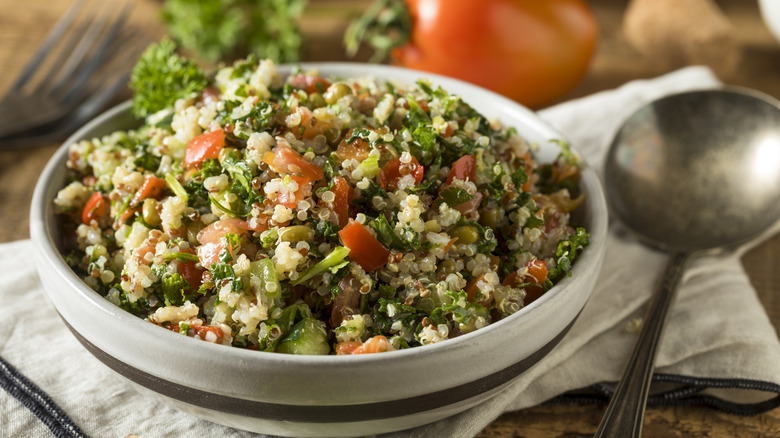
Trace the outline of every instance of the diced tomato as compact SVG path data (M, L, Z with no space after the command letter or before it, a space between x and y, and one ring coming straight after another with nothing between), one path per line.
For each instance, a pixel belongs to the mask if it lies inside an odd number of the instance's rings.
M336 195L331 208L336 214L338 218L338 223L339 227L343 227L348 224L349 216L349 205L352 189L345 179L341 177L335 177L333 181L333 186L330 191Z
M324 178L324 170L312 162L306 160L288 145L284 144L279 144L273 152L266 153L263 157L263 161L267 163L275 171L280 174L289 174L303 176L309 178L313 181L317 181Z
M210 242L197 247L197 254L200 262L203 267L208 269L215 263L219 262L219 255L226 245L226 240L223 240L215 242Z
M447 178L445 184L449 185L455 179L474 182L476 174L476 160L473 155L467 154L455 161L452 166Z
M310 140L314 139L316 136L324 134L325 131L331 127L331 123L321 119L317 119L309 108L305 106L299 106L295 108L294 112L299 114L301 118L300 126L299 124L297 129L292 129L292 132L299 138Z
M114 224L114 228L118 229L122 225L124 224L137 213L140 211L140 207L127 207L117 219Z
M218 158L220 153L225 145L225 134L224 130L220 129L214 131L208 132L200 135L192 139L187 146L185 154L185 158L183 163L186 167L190 167L201 164L205 160Z
M451 137L454 133L454 131L452 127L448 124L447 124L442 133L441 131L440 134L443 138L447 138Z
M364 225L350 218L347 225L341 229L338 233L344 246L350 249L349 256L351 260L356 262L367 272L373 271L385 265L390 253L368 230Z
M476 296L478 291L480 290L477 283L480 281L484 281L485 277L485 274L481 274L470 281L467 285L465 290L467 294L467 299L469 302L476 303ZM492 296L488 295L483 295L479 303L486 306L492 302Z
M524 266L528 266L528 275L533 277L536 283L543 284L546 280L549 272L545 261L536 259L528 262Z
M166 181L163 179L150 175L148 175L130 202L130 207L135 207L139 205L142 200L149 198L160 199L166 187Z
M178 262L177 269L178 273L190 284L191 288L190 293L195 291L202 285L202 276L204 269L196 268L196 261L186 260L188 261L180 260ZM193 249L185 249L180 251L191 254L197 254Z
M202 266L207 269L213 264L219 261L219 254L226 248L227 242L224 236L229 233L235 234L241 236L249 230L249 224L245 221L241 219L232 217L219 220L210 224L201 230L197 235L197 239L202 245L197 248L197 254ZM234 255L231 250L231 255L236 256Z
M474 197L468 201L465 202L453 207L455 209L459 211L462 215L466 215L474 211L476 211L480 204L482 197L482 193L477 192L473 195Z
M386 164L382 169L380 173L380 183L384 189L394 190L397 186L398 182L406 175L411 175L414 179L416 185L422 181L424 174L424 168L414 156L411 156L411 161L408 163L401 163L401 157L397 157Z
M509 275L502 283L504 286L517 286L524 283L532 282L537 284L525 286L526 296L524 302L527 305L539 298L545 291L543 286L549 273L546 262L537 259L527 262L524 266L528 268L527 274L520 277L516 271Z
M317 92L318 93L323 93L331 84L329 81L317 76L308 75L304 73L299 73L290 78L289 83L295 88L304 90L309 94Z
M335 348L337 355L351 355L359 348L363 345L361 341L344 341L337 344Z
M278 204L284 205L286 207L292 209L296 208L299 201L303 200L311 190L311 180L308 178L295 175L287 175L284 179L288 178L296 183L298 187L296 191L280 192L275 195L274 201Z
M349 159L355 159L360 162L364 161L369 155L369 144L361 138L355 138L351 141L347 141L352 137L353 130L349 130L339 144L335 152L336 156L342 161Z
M206 341L215 343L220 344L223 342L225 334L221 327L215 326L196 326L190 328L194 330L194 336ZM215 336L209 336L209 334L213 334ZM189 330L187 334L189 337Z
M336 354L340 355L365 354L385 352L394 350L394 349L386 337L382 335L376 335L365 342L355 341L347 341L337 344L336 349Z
M202 340L222 344L225 336L225 334L221 327L217 326L202 326L198 325L188 326L185 325L186 330L185 335L191 337L196 337ZM182 324L186 324L186 322L180 322L175 324L170 324L165 327L172 331L180 333L182 332ZM212 337L208 335L212 333Z
M93 219L99 222L102 219L108 217L109 209L108 202L101 192L95 192L89 198L84 206L84 208L81 212L81 222L82 222L88 225Z
M217 242L228 233L232 233L240 236L246 232L249 228L249 224L245 221L239 218L229 217L217 221L210 224L197 233L197 241L202 244Z
M99 192L94 192L88 200L83 209L81 218L83 223L88 225L92 220L96 220L99 222L109 216L109 204L106 198Z
M249 229L249 225L245 220L234 217L228 217L211 223L198 232L198 241L202 244L217 242L225 236L225 234L230 233L241 235L245 233Z

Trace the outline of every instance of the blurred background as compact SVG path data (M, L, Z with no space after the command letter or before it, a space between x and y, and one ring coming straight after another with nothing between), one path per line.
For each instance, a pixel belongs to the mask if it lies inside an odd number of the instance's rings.
M491 33L478 26L443 25L434 19L422 20L429 30L411 29L413 44L430 41L456 53L454 67L435 59L416 61L407 54L400 63L456 75L474 63L474 52L493 53L498 42L530 53L521 66L507 62L487 74L487 87L504 70L528 75L530 86L524 84L524 91L540 89L548 94L519 101L537 109L621 85L630 80L654 77L687 65L707 65L727 84L750 87L780 98L780 44L765 23L758 0L558 0L541 2L528 0L480 2L429 0L406 0L420 18L419 4L443 4L437 14L449 20L452 14L495 21L496 17L524 8L546 26L498 23L499 31ZM118 42L110 49L124 58L124 64L117 61L92 75L98 87L110 77L129 72L133 60L146 45L172 35L186 54L195 57L203 66L215 66L219 59L230 60L250 50L285 61L368 61L375 53L368 44L359 45L353 56L348 55L343 41L350 25L374 4L374 0L137 0L128 2L90 0L109 9L131 6ZM5 94L52 27L73 2L69 0L0 0L0 95ZM61 138L39 141L21 142L21 150L0 150L0 198L5 210L19 218L0 228L0 241L28 238L27 211L34 181ZM387 16L379 18L379 34L398 34ZM129 90L123 86L108 104L114 104L128 98ZM254 16L252 25L235 17ZM777 8L778 0L761 0ZM569 76L554 76L556 68ZM489 55L501 61L502 52Z

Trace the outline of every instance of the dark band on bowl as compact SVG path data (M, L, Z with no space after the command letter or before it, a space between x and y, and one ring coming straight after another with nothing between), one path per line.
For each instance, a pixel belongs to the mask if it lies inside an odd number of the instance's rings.
M159 378L126 364L103 351L81 335L63 318L68 328L87 350L107 366L130 380L165 396L202 408L238 415L275 421L287 421L309 423L334 423L361 422L406 416L432 410L454 404L500 387L531 367L550 352L566 334L577 319L578 315L555 338L524 359L497 372L473 381L436 392L398 400L352 405L293 405L262 402L215 394L192 388Z

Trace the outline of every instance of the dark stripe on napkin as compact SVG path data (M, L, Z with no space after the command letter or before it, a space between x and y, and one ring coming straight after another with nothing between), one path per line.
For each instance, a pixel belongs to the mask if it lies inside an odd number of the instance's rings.
M85 433L56 405L46 393L20 373L0 356L0 386L11 395L18 400L46 425L56 438L88 437Z
M648 398L647 405L653 406L702 405L718 409L730 414L748 416L760 414L774 409L780 406L780 385L770 382L747 379L733 379L699 378L672 374L655 373L651 381L655 383L676 384L674 388L667 391L651 394ZM614 392L614 388L601 384L596 384L587 388L568 392L551 399L548 403L591 404L607 404ZM731 401L702 392L709 388L750 390L763 391L776 396L765 401L754 403L739 403Z

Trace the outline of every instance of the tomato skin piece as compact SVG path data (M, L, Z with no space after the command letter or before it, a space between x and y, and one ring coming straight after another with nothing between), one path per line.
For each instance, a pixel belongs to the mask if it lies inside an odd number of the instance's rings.
M318 181L324 178L324 171L317 165L305 159L288 145L284 144L279 144L274 150L265 154L262 160L271 166L274 171L281 174L292 174L306 177L314 181Z
M537 108L561 97L575 86L584 76L595 50L598 31L596 21L584 0L495 0L488 2L474 2L443 0L405 0L412 20L412 28L409 43L392 51L393 62L404 67L450 76L488 88L532 108Z
M96 220L99 222L109 215L109 204L106 198L101 193L96 191L91 196L86 203L82 211L81 220L82 218L82 223L89 225L92 220Z
M369 232L367 228L360 223L350 218L348 224L339 231L338 233L344 246L350 249L349 258L361 266L366 272L370 272L380 268L387 263L390 252Z
M130 207L136 207L145 199L149 198L160 199L166 187L166 183L164 179L149 175L146 178L130 202Z
M355 159L361 162L369 157L369 144L363 138L355 138L351 141L347 141L352 137L353 129L350 129L345 135L337 147L335 154L342 161L349 159Z
M317 92L318 93L323 93L332 83L321 77L317 76L308 75L304 73L298 73L290 79L290 84L295 88L304 90L309 94Z
M186 260L178 260L177 271L191 286L190 294L198 290L202 283L202 274L206 270L196 267L196 261ZM197 254L193 249L183 249L181 252L192 254Z
M333 181L333 188L330 190L336 195L331 208L336 214L338 218L338 224L340 228L346 226L349 220L349 203L351 196L352 189L345 179L341 177L335 177Z
M467 285L465 289L467 295L467 299L469 302L476 303L476 294L479 290L477 283L485 279L485 274L482 274L477 277L473 278ZM478 302L484 306L488 306L492 301L493 297L489 295L482 298L482 300Z
M363 342L355 341L346 341L339 343L336 347L336 355L347 355L362 354L379 353L394 350L388 339L382 335L377 335Z
M245 221L239 218L229 217L214 222L208 225L198 232L196 237L199 243L203 244L219 242L227 233L242 235L249 229L249 224Z
M226 336L221 327L208 325L209 326L194 325L187 328L186 332L182 332L182 324L187 324L183 321L175 324L170 324L164 327L172 331L191 337L218 344L222 344L227 341ZM214 335L211 340L207 339L209 333Z
M539 259L530 261L525 264L528 268L528 274L534 279L536 283L543 284L546 280L549 273L546 262Z
M526 296L523 304L527 305L539 298L545 292L543 285L547 279L549 272L545 261L536 259L528 262L523 265L528 268L528 272L521 279L518 275L516 271L509 275L501 284L507 286L516 286L524 283L531 282L538 283L534 285L525 286Z
M455 161L452 166L447 178L445 184L449 185L455 179L474 182L476 175L476 160L473 155L467 154Z
M209 159L214 159L218 158L220 153L225 145L225 133L223 129L220 129L199 135L192 139L187 146L183 163L187 167L192 167L200 164Z
M420 184L424 175L424 168L414 156L411 156L411 159L410 163L401 163L401 157L397 157L390 161L382 168L379 176L381 186L386 190L390 189L394 190L400 179L406 175L410 174L414 177L415 185Z
M298 190L293 193L276 193L274 201L278 204L283 205L288 208L293 209L297 207L299 201L303 200L305 197L304 193L308 185L310 190L311 180L308 178L295 175L288 175L284 178L290 177L298 186Z

